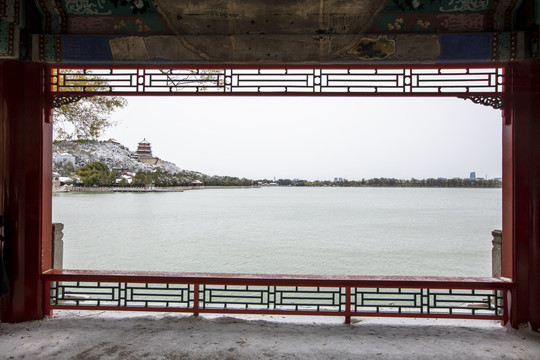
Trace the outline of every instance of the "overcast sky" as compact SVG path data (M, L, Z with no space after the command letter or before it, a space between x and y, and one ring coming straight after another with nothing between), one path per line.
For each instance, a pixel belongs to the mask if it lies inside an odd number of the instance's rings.
M409 178L468 177L470 172L475 171L478 177L501 177L501 111L456 98L431 98L315 97L128 97L129 106L112 115L119 125L108 130L101 139L113 138L133 150L144 137L151 143L154 155L188 170L198 171L211 175L227 175L254 179L295 178L310 180L332 180L337 177L353 180L378 177Z

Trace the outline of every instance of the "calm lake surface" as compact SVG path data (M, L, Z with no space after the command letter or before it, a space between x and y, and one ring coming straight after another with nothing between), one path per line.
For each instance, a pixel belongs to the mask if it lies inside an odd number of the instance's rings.
M501 229L501 189L335 188L313 188L279 187L277 188L192 190L179 193L58 193L53 195L53 221L64 223L64 268L71 269L170 271L193 272L321 274L489 276L491 276L491 230Z

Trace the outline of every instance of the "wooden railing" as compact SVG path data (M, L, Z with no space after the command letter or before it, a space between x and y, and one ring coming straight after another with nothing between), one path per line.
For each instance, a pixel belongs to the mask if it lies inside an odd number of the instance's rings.
M347 323L354 316L482 319L507 321L507 297L513 283L501 278L408 277L386 276L334 276L288 275L226 274L143 272L64 270L50 270L41 274L50 295L49 310L59 309L145 311L202 313L266 314L344 316Z

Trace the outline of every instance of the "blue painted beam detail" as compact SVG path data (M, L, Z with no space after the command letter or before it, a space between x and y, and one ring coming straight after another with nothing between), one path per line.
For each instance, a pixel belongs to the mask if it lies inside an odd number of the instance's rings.
M488 33L481 33L477 34L443 34L439 35L441 48L441 54L438 60L440 62L450 61L451 62L487 62L491 60L492 56L492 34Z

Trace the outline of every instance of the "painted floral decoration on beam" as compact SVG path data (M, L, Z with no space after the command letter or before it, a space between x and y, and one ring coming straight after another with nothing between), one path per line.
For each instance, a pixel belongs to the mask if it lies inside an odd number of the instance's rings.
M130 6L133 14L144 14L147 10L149 7L149 2L145 0L111 0L115 8L118 8L118 6Z

